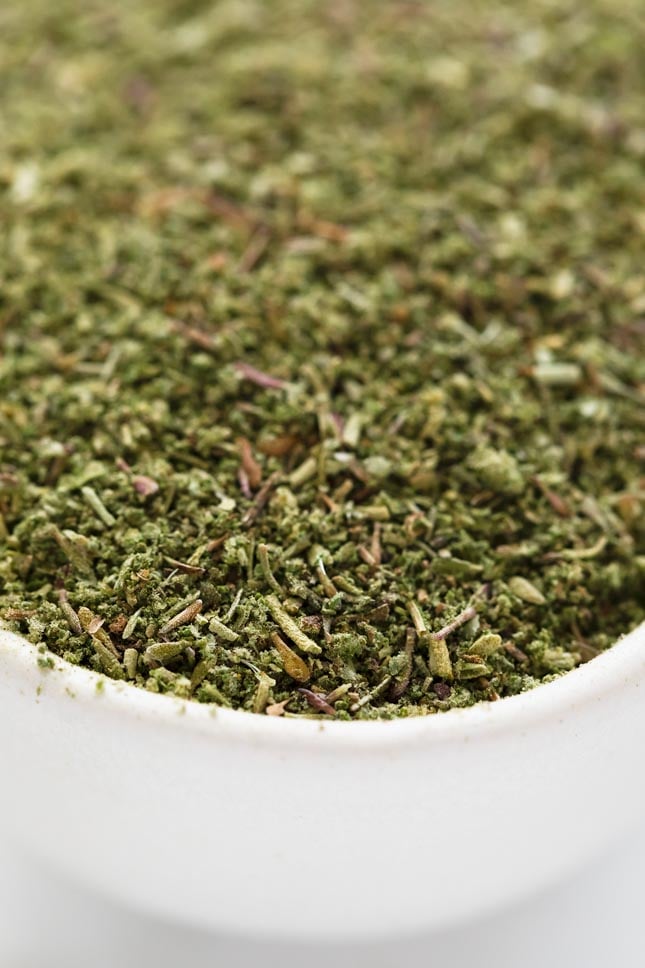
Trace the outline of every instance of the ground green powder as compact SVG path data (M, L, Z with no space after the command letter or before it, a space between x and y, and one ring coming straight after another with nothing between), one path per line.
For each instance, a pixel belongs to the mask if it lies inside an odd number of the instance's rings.
M332 0L90 2L26 0L0 9L0 613L10 627L65 659L156 692L275 715L369 718L425 714L523 692L592 658L645 617L645 434L645 74L642 0L527 0L523 2Z

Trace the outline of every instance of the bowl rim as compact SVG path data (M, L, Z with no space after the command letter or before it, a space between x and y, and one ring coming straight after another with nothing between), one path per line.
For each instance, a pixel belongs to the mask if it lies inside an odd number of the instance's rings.
M31 696L38 702L51 695L77 703L100 702L101 708L135 720L169 724L173 727L245 743L276 745L284 748L314 745L318 748L362 750L403 747L409 744L451 740L466 741L495 732L512 730L515 735L544 719L562 721L585 705L594 704L626 686L638 686L645 681L645 625L644 621L597 657L551 681L517 695L425 716L352 721L316 718L306 719L264 716L243 710L237 710L149 692L131 683L113 680L103 674L75 665L34 644L0 624L0 676L6 680L15 677L20 693ZM54 662L43 667L43 655Z

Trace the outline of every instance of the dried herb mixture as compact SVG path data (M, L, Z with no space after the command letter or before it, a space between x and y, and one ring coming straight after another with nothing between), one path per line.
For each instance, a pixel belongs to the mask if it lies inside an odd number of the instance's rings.
M596 656L645 617L645 120L645 18L641 0L432 0L221 0L59 1L27 0L0 8L0 614L6 624L59 657L161 693L273 715L372 718L425 714L523 692Z

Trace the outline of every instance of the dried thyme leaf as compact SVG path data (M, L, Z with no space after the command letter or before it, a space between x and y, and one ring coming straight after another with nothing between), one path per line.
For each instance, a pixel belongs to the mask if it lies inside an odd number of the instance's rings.
M188 646L188 642L161 642L149 645L145 650L144 657L148 662L164 664L175 659L183 654Z
M96 635L91 637L93 645L102 668L107 675L116 680L121 680L125 678L124 671L119 661L114 655L111 649L107 647L103 638Z
M135 679L137 674L139 653L133 648L127 648L124 652L123 661L126 677L131 680Z
M485 633L474 642L468 646L468 652L473 655L484 657L484 658L496 652L502 647L503 641L500 635L493 633Z
M276 649L279 654L286 673L293 679L301 683L308 682L311 677L311 670L305 661L291 650L281 637L277 633L273 633L271 639Z
M512 576L508 582L508 587L511 592L523 601L533 604L542 605L546 603L545 597L533 583L520 576Z
M181 626L190 624L197 615L202 611L203 603L202 599L198 599L187 606L178 613L165 622L159 630L160 635L167 635Z
M82 635L83 629L79 616L70 604L67 598L67 594L63 589L59 589L58 595L59 597L59 604L61 611L65 617L71 631L76 635Z
M239 640L240 636L235 631L231 629L215 616L213 616L210 621L209 626L210 631L214 633L218 637L230 642L235 642Z
M523 692L598 655L645 617L645 274L643 270L643 20L641 0L516 4L460 0L459 14L447 3L317 3L115 4L107 19L97 2L27 0L0 13L0 117L0 619L56 655L155 692L272 715L358 718L424 715ZM298 692L295 660L309 669L311 689ZM295 659L276 652L276 634Z
M296 623L283 607L274 595L268 595L265 600L273 618L288 638L290 638L302 651L314 655L319 654L323 651L320 646L304 633L301 630Z
M81 492L86 502L94 512L99 520L103 522L108 528L113 528L116 523L116 519L107 509L94 489L88 486L81 487Z

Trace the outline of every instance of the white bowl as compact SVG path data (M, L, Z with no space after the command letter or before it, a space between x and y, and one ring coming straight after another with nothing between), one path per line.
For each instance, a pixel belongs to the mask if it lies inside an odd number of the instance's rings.
M645 628L644 624L603 655L558 680L520 696L429 717L383 722L285 720L202 706L154 695L56 660L53 671L39 668L36 648L0 629L0 822L32 850L87 883L126 903L171 919L250 935L332 939L386 936L446 926L498 908L561 877L604 848L636 822L645 805L645 772L640 759L645 739Z

